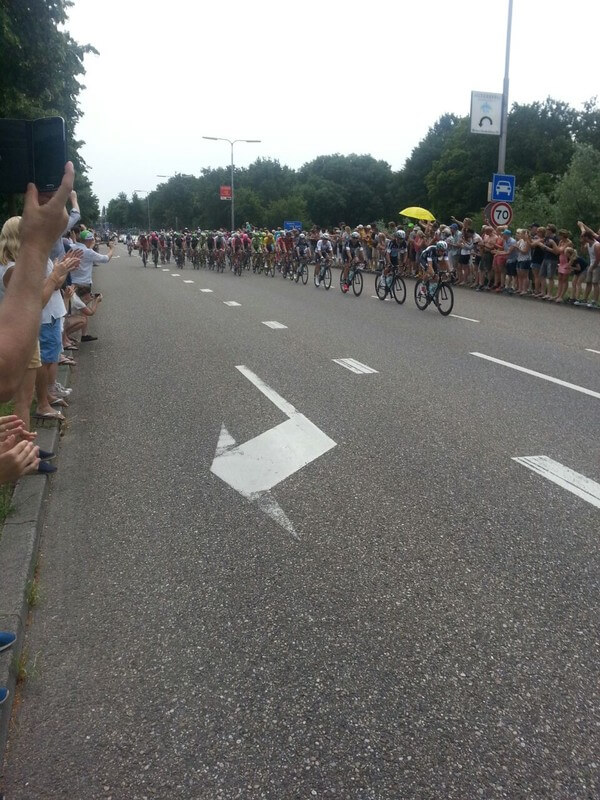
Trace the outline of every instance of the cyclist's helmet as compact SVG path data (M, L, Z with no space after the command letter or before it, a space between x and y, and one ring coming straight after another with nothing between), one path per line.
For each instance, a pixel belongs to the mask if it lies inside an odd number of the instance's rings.
M322 235L322 239L329 240L330 237L328 233L327 232Z
M360 235L358 231L353 231L351 235L352 237L352 238L356 239L360 238Z
M447 243L444 241L438 241L436 244L436 249L441 252L446 252L447 250Z
M396 229L395 236L402 239L406 238L406 234L404 230L402 230L398 229L397 231Z
M299 235L300 240L301 239L305 239L306 237L305 233L301 232Z

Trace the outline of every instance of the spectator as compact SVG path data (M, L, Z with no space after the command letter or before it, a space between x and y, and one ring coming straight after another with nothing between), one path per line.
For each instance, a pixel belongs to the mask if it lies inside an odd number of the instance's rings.
M558 244L558 238L556 235L556 226L550 223L546 227L546 234L540 246L544 252L544 256L540 268L539 276L540 278L540 289L542 299L549 300L553 298L554 280L557 273L559 251Z
M530 227L531 233L530 241L531 249L531 266L533 281L533 297L542 297L544 293L542 290L542 284L540 274L541 266L544 259L545 251L543 248L543 243L546 233L545 228L535 225Z
M77 332L81 332L81 342L95 341L98 338L87 333L88 320L96 313L98 306L102 300L102 295L98 293L92 294L85 289L80 287L75 289L71 299L72 310L72 314L67 318L65 326L68 335L70 336Z
M21 383L35 347L40 321L40 312L43 306L42 293L49 252L66 227L68 220L65 205L73 186L74 172L72 163L68 161L60 188L44 203L40 203L40 197L34 184L28 184L23 215L20 224L21 245L15 266L14 276L0 306L0 401L10 400Z
M593 232L588 229L582 231L581 238L582 245L587 248L589 257L589 265L586 272L585 278L586 286L584 296L582 301L577 300L576 305L586 305L590 308L598 307L600 284L600 242ZM590 292L592 292L592 300L589 301Z
M569 275L571 271L573 261L576 256L576 252L573 247L563 247L559 255L558 270L558 288L555 303L565 302L564 297L566 291L568 287L569 279Z
M0 417L0 485L14 482L22 476L37 471L40 463L39 449L34 443L31 437L25 429L22 422L14 415Z
M11 632L0 631L0 652L4 651L13 645L16 640L16 636ZM0 705L2 705L6 700L9 694L9 690L4 687L0 687Z
M517 290L519 294L523 296L530 293L531 251L531 241L527 229L517 229Z
M4 225L0 234L0 298L11 281L20 249L20 217L11 217ZM28 367L21 382L13 396L16 414L23 421L26 431L30 426L30 408L36 383L41 366L39 342L36 342ZM62 285L69 269L77 265L79 260L78 254L66 257L63 253L63 258L54 264L48 259L47 276L42 289L42 300L46 305L54 295L59 293L57 287ZM47 395L38 400L38 412L54 418L57 414L51 407L51 403L58 401L53 395L50 399Z
M80 237L82 241L73 245L73 250L81 252L81 261L79 267L72 272L71 279L77 290L81 289L84 294L91 293L92 287L92 274L94 266L99 264L106 263L113 257L114 249L114 243L111 241L108 246L108 255L104 255L96 252L92 249L95 243L95 239L92 232L86 230L81 232Z

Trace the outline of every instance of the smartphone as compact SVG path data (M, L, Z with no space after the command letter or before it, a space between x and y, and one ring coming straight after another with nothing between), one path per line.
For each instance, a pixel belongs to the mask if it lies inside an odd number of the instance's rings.
M32 142L34 182L40 192L52 192L57 190L62 180L66 161L66 135L64 118L59 117L51 117L34 120L32 124Z
M59 187L64 173L64 167L67 159L65 121L60 117L50 117L34 120L0 119L0 194L12 194L25 193L28 182L34 182L40 192L53 192Z

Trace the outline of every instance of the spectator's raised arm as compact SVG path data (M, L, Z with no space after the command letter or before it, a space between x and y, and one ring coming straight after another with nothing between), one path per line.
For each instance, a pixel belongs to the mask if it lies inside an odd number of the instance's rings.
M21 244L13 275L0 307L0 401L9 401L19 386L34 350L40 324L41 311L43 306L42 289L45 281L47 261L51 249L66 227L68 220L65 204L73 187L74 172L72 163L68 161L61 185L47 203L41 205L35 184L29 184L25 198L25 205L20 227Z

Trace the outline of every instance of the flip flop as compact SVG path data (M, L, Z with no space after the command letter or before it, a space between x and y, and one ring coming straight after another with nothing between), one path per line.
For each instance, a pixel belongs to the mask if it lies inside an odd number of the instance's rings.
M76 366L76 362L72 358L68 357L63 357L63 358L59 360L58 365L63 365Z
M57 398L49 402L51 406L55 406L57 405L66 408L68 408L68 403L62 398Z
M45 420L56 420L61 422L67 419L59 412L55 412L51 413L47 412L45 413L41 413L35 412L33 415L34 418Z

